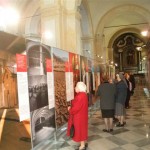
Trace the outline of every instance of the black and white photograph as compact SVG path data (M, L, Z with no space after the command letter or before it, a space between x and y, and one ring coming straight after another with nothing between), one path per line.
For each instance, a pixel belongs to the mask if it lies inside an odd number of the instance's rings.
M55 130L55 110L54 108L50 109L49 109L48 106L44 107L40 109L36 110L32 112L31 113L31 122L32 138L32 142L34 148L36 146L44 140L46 140L52 138L54 134Z
M29 41L27 43L27 47L28 65L28 73L29 91L29 96L30 108L30 112L48 105L48 95L47 80L46 63L46 59L49 58L47 59L51 58L50 51L50 46L40 45L40 43Z

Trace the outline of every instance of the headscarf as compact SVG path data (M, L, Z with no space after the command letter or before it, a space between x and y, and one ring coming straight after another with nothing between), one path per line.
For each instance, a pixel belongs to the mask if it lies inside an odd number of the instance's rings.
M123 74L121 73L118 74L120 79L124 81L125 85L128 87L126 80Z
M124 75L121 73L118 74L120 79L123 80L124 79Z

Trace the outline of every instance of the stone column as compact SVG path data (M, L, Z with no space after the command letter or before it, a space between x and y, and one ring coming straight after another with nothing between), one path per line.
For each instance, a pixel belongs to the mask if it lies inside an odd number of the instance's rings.
M104 57L103 55L102 44L102 35L98 34L97 33L94 40L95 46L95 59L99 61L103 61L103 59L100 59L101 56Z
M90 37L85 37L83 38L82 39L83 53L84 56L90 58L94 58L96 56L96 52L94 50L94 39Z
M122 59L123 55L123 49L118 49L119 55L119 62L120 66L119 67L119 71L123 71L123 66L122 62L123 58Z
M119 70L122 71L123 71L123 70L122 66L123 68L122 63L122 52L119 52L119 64L120 62Z
M137 55L138 53L137 57L138 59L138 71L141 71L142 70L141 57L141 51L138 51Z

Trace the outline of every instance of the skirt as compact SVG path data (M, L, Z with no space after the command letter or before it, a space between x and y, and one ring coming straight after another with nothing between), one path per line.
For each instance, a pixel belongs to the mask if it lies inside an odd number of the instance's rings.
M126 112L125 114L125 106L124 105L120 103L116 103L115 115L118 116L125 116Z
M116 112L112 109L101 109L102 117L103 118L113 118L114 116L114 112Z

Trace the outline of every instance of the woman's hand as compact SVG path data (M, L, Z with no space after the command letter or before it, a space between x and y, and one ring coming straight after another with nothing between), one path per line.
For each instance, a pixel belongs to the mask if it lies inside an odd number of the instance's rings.
M71 108L71 106L68 106L68 112Z

